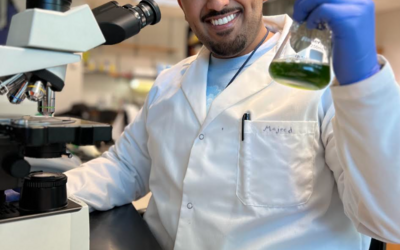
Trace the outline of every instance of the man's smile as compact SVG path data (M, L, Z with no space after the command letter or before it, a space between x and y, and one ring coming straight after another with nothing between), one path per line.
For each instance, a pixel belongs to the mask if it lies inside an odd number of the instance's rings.
M204 21L211 30L217 32L226 31L233 28L236 22L241 15L241 11L237 10L221 15L215 15L211 17L204 19Z

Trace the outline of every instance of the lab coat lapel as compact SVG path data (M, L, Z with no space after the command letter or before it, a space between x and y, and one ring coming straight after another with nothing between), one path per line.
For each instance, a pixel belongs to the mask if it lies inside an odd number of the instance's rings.
M260 91L270 85L273 81L268 72L270 63L272 62L277 50L283 42L289 31L292 24L292 21L290 17L286 15L281 15L279 16L273 16L263 17L264 25L271 31L275 33L277 32L281 32L281 36L276 46L260 58L249 67L242 72L229 87L224 90L213 102L210 107L209 112L203 125L203 129L216 118L220 114L228 108L248 97Z
M225 89L213 102L210 107L209 112L203 127L207 126L211 122L223 111L244 99L254 94L267 87L272 81L271 77L269 76L268 69L270 63L273 59L274 55L274 50L272 50L264 55L241 73L230 86Z
M204 46L199 53L196 60L194 60L186 71L182 79L182 89L184 93L201 126L205 120L206 114L206 90L208 70L209 62L209 57L210 53Z

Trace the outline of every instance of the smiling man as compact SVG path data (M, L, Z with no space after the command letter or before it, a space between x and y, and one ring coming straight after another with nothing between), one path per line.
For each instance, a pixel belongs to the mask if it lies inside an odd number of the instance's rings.
M400 194L400 156L397 145L400 140L400 113L396 111L400 105L400 91L388 62L376 54L374 8L372 0L300 0L296 1L294 18L299 22L307 22L308 28L314 28L321 22L327 22L332 29L334 46L333 61L335 76L332 86L322 91L304 91L283 86L274 82L268 74L268 68L279 46L287 35L293 21L287 16L262 17L263 0L178 0L187 21L204 45L200 53L179 63L159 76L136 120L126 128L120 140L103 156L67 173L69 195L74 195L95 209L105 210L139 199L149 192L153 193L145 218L150 228L164 249L191 250L201 249L336 250L369 249L370 236L388 242L400 243L400 214L398 210L398 198Z
M266 29L262 20L262 1L227 1L182 1L178 1L184 11L186 19L190 26L201 42L208 48L218 57L229 58L244 55L251 52L261 40L266 33Z

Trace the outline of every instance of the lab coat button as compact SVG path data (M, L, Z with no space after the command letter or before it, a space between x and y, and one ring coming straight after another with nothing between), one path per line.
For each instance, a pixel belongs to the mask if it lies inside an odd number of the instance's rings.
M204 138L204 134L200 134L199 137L200 140L203 140Z
M192 209L193 208L193 204L192 203L188 203L187 206L188 209Z

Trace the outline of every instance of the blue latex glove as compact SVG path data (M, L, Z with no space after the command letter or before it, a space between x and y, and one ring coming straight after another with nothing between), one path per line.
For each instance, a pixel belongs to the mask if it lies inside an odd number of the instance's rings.
M312 29L317 27L319 23L324 22L329 25L333 33L333 65L336 77L338 81L341 85L346 85L358 82L366 79L380 71L375 41L375 6L372 0L296 0L294 11L294 20L300 23L307 21L308 28Z
M20 193L13 190L6 190L5 193L6 196L6 200L7 202L11 202L18 201L20 197Z

